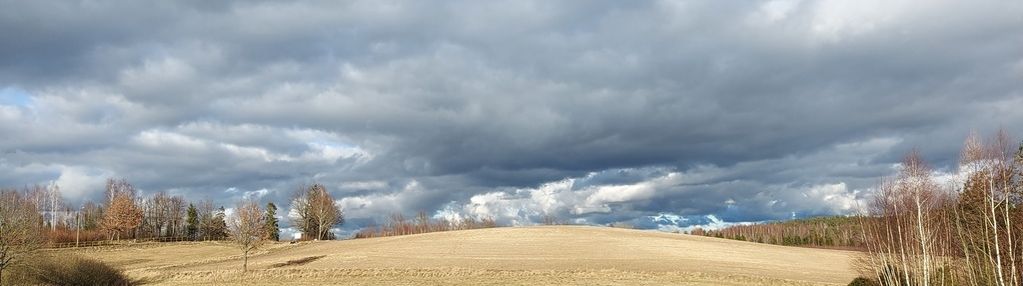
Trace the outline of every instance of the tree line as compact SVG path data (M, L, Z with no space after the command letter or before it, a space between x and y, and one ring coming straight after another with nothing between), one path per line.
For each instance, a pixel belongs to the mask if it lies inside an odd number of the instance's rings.
M1001 131L985 141L973 133L965 140L957 167L951 180L939 181L935 172L916 151L906 154L896 175L880 179L865 213L856 216L819 218L753 225L733 226L718 230L694 229L692 234L784 245L800 246L856 248L864 252L858 263L861 279L875 285L982 285L1015 286L1023 285L1023 142L1015 146L1005 131Z
M400 213L395 213L390 216L388 222L380 226L364 228L356 233L354 238L367 238L393 236L445 231L487 228L493 228L499 226L494 218L486 217L478 219L470 217L454 221L431 218L426 212L420 211L414 218L408 218Z
M33 214L21 214L25 216L35 216L40 227L38 235L46 242L61 243L80 241L135 239L177 237L192 240L221 240L227 237L227 226L225 220L225 210L223 206L215 207L213 201L208 199L188 203L182 196L174 196L159 192L147 197L141 196L135 186L124 179L107 179L103 202L99 203L88 201L76 208L64 202L57 185L37 185L19 189L8 188L1 191L11 197L20 197L33 207Z
M866 246L860 224L863 218L855 216L832 216L830 217L821 217L747 225L735 225L715 230L705 230L701 228L695 228L688 233L692 234L762 243L791 246L864 250Z
M0 188L0 283L5 269L43 246L88 241L129 239L134 240L178 241L183 240L232 240L241 247L246 261L249 252L266 241L280 240L280 228L277 216L277 206L271 202L263 206L252 200L240 200L229 218L223 206L215 206L211 199L190 202L179 196L158 192L148 196L141 196L136 187L124 179L110 179L106 181L102 203L86 202L76 208L65 202L57 185L37 185L20 188ZM331 229L345 222L343 212L324 185L315 184L296 187L291 202L292 222L305 240L325 240L336 238Z

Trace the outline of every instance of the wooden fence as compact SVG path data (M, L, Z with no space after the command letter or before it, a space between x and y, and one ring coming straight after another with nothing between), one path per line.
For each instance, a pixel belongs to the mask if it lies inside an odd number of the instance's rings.
M105 240L83 241L78 242L50 243L45 244L43 248L55 249L64 248L87 247L126 245L154 242L158 243L161 242L172 242L195 241L204 241L202 240L195 240L188 237L160 237L156 238L127 239L119 240ZM216 240L207 240L211 242Z

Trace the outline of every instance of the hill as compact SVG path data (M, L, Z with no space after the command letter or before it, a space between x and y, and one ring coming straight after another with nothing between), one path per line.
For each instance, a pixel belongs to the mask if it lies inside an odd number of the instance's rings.
M238 252L228 243L178 243L120 248L78 250L82 255L102 260L127 270L129 275L145 278L158 284L228 284L263 285L288 283L294 285L351 284L401 285L406 284L471 284L530 285L555 284L559 285L628 284L749 285L844 285L856 277L851 265L855 252L770 245L698 236L613 228L574 226L540 226L467 230L354 240L272 244L249 259L250 272L241 276Z

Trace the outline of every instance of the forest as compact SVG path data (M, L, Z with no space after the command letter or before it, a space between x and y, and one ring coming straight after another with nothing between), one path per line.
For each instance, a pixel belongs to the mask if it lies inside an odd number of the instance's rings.
M783 245L850 249L863 251L858 267L864 279L878 285L1023 285L1023 171L1023 143L1016 144L1005 131L1001 131L984 141L974 133L965 140L953 178L948 182L938 180L936 171L927 165L918 152L912 151L904 157L896 174L881 179L864 213L847 216L813 218L751 225L736 225L717 230L694 229L690 234Z
M859 216L831 216L745 225L735 225L716 230L706 230L699 228L691 230L690 234L716 237L762 243L791 246L862 250L866 250L860 221L870 218Z

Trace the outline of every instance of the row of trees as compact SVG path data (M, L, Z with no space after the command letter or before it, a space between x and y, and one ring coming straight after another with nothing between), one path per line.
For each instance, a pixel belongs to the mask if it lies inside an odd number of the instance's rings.
M1010 286L1023 285L1023 175L1023 143L1015 149L1005 132L1000 132L986 143L973 134L965 142L959 166L958 177L949 185L941 185L934 179L934 174L916 152L907 156L898 175L882 181L870 206L870 219L862 222L868 252L863 261L862 274L884 285L987 285Z
M106 184L104 199L102 203L86 202L76 208L64 202L56 185L37 185L20 189L4 189L8 193L16 193L27 202L33 205L39 218L44 241L56 243L110 239L115 240L126 238L136 239L173 237L196 240L214 240L226 238L226 227L223 207L215 208L213 202L209 199L191 203L178 196L172 196L160 191L148 197L140 196L136 188L126 180L108 179Z
M434 232L457 230L477 229L484 228L492 228L498 226L494 219L487 217L479 219L471 218L466 218L455 221L451 221L444 219L433 219L424 212L420 211L414 218L408 218L400 213L395 213L390 216L388 222L381 226L364 228L355 234L354 238L366 238L405 235Z
M856 217L832 216L760 224L744 225L736 225L716 230L706 230L699 228L693 229L689 234L709 236L754 242L793 246L851 249L866 249L860 224L863 218Z
M228 228L224 206L216 207L211 199L188 203L183 197L159 192L147 197L140 196L136 188L126 180L108 179L103 203L86 202L76 209L63 202L59 194L59 187L37 185L19 190L5 189L6 193L18 194L19 198L32 205L41 218L39 222L42 226L44 240L54 243L108 239L180 238L190 240L222 240L228 237ZM293 225L302 233L302 239L335 239L332 228L344 222L342 210L336 205L333 197L321 183L308 186L300 186L291 201ZM265 208L264 220L273 240L279 240L279 222L276 204L268 203Z
M61 199L58 185L33 186L20 189L0 189L0 283L3 271L26 255L47 244L96 240L144 239L153 238L157 240L218 240L231 239L242 247L246 263L249 252L268 240L277 241L281 237L276 204L267 203L264 208L254 201L246 200L239 202L233 216L227 217L224 207L215 207L210 199L188 203L184 198L160 192L147 197L140 196L138 190L126 180L108 179L102 204L87 202L77 208L72 208ZM299 188L292 202L293 222L303 234L303 239L334 239L331 229L344 222L342 210L334 203L334 199L322 184Z

